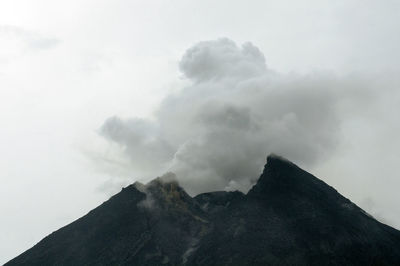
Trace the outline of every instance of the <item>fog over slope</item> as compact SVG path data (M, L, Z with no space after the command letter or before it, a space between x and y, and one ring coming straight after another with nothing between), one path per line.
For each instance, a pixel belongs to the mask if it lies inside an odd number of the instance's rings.
M197 43L185 52L179 64L180 70L190 84L165 98L154 115L154 119L144 119L137 117L125 119L116 116L108 118L101 127L100 134L111 141L118 143L134 168L140 170L144 176L153 176L166 171L174 172L182 185L191 193L223 189L228 190L238 189L244 191L248 190L259 174L267 153L274 152L307 166L311 166L329 157L340 140L340 128L343 118L340 113L350 103L355 112L370 101L370 84L367 80L356 77L337 77L332 74L319 72L307 75L285 74L277 73L267 65L263 53L251 43L245 43L240 46L227 38Z

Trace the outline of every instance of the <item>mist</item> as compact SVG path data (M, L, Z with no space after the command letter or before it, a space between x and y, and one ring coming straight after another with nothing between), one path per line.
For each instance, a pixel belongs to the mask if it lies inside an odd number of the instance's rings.
M400 229L400 205L398 165L400 161L399 79L400 1L251 1L164 1L81 1L17 0L0 2L0 90L2 133L0 205L2 212L0 226L2 238L6 243L0 247L0 265L31 247L51 232L82 216L128 185L137 181L145 183L169 171L175 171L181 184L192 194L207 190L236 189L246 190L259 176L268 154L273 152L284 156L324 181L376 218ZM216 40L226 35L237 43ZM254 45L242 45L249 40ZM257 46L260 51L249 48Z

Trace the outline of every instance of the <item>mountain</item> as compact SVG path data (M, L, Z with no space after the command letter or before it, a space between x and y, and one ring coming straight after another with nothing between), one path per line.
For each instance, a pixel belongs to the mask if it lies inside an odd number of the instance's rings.
M248 193L222 191L205 193L191 197L176 182L169 178L158 178L145 185L138 183L129 186L81 218L49 235L33 247L7 263L5 265L144 265L400 265L400 231L379 222L327 184L283 158L271 154L267 159L264 170L257 183Z

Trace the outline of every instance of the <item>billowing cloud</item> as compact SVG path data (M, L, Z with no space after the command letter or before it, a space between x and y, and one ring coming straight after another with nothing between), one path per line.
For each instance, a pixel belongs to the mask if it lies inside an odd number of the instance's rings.
M359 94L366 95L368 88L367 84L353 77L349 79L336 77L325 73L317 73L304 76L292 74L279 74L267 67L264 56L259 49L249 42L239 46L228 38L198 43L186 51L179 64L180 70L191 83L179 91L166 97L157 110L153 119L130 118L125 120L117 117L108 118L101 128L100 133L109 140L119 144L135 169L150 177L165 171L173 171L182 185L192 194L210 190L233 189L248 190L258 177L265 160L266 155L273 152L306 166L311 166L330 156L339 140L341 123L340 108L350 101L353 109L360 104Z
M250 43L246 43L241 47L237 47L235 43L228 39L221 39L215 42L201 42L187 50L180 63L180 68L187 78L200 82L204 81L217 80L234 77L235 79L239 78L243 79L265 74L266 68L264 56L259 49Z

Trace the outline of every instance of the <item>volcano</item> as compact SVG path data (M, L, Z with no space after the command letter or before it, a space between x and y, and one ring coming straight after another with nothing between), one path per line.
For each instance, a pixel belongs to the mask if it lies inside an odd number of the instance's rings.
M220 191L205 193L192 197L171 178L157 178L147 184L135 183L124 188L117 194L81 218L47 236L33 247L4 265L10 266L15 265L200 265L400 265L400 231L381 223L321 180L301 169L290 161L275 155L270 155L258 181L246 195L239 191L231 192Z

